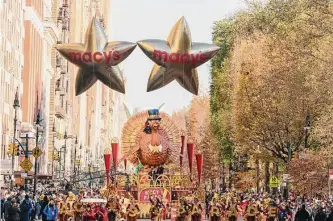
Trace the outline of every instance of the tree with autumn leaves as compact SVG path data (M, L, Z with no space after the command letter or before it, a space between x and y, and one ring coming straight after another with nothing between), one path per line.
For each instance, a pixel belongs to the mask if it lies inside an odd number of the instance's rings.
M332 150L322 149L318 151L309 150L305 151L306 154L300 158L293 158L288 167L288 172L291 174L292 178L291 182L294 189L302 194L311 194L316 193L323 194L327 194L328 190L328 175L329 165L333 164L332 155L333 154Z
M196 150L202 152L204 157L203 172L203 176L204 180L218 178L219 174L219 152L217 147L212 139L212 135L210 125L209 96L204 94L193 97L193 98L189 106L177 112L173 113L172 118L179 125L180 129L184 131L187 137L191 137L194 141L196 145Z
M296 153L302 151L304 144L304 129L306 116L309 112L311 119L311 129L308 146L312 150L306 153L310 156L326 154L322 152L332 144L329 134L331 130L333 97L332 92L333 78L331 74L333 70L333 55L332 51L333 35L333 29L331 25L333 21L333 3L329 1L307 0L273 0L263 3L257 3L249 4L247 12L240 12L230 18L215 23L213 35L213 41L222 48L212 62L210 97L211 126L214 139L216 140L223 159L233 159L238 152L251 152L252 159L259 154L261 163L288 164L291 176L295 180L298 173L295 167L307 167L299 160L294 160ZM313 169L313 173L319 174L322 168L309 166L323 158L310 157L307 165ZM333 157L331 153L324 164L329 166ZM280 172L269 169L276 173ZM289 157L293 159L290 163Z

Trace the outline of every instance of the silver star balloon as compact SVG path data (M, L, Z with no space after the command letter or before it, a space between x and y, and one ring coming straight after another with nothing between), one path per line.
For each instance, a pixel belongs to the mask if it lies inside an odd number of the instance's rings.
M137 42L142 51L153 61L156 63L151 71L147 87L147 92L153 91L163 87L174 80L176 80L183 88L196 95L198 94L199 84L198 75L196 68L211 59L216 54L220 47L210 44L192 42L190 31L187 22L183 16L174 26L169 34L167 41L161 40L144 40Z
M55 46L59 53L72 63L79 67L79 70L76 77L75 90L76 96L77 96L83 93L87 90L99 80L112 89L121 93L125 93L125 89L124 80L120 69L117 65L128 57L136 47L136 43L117 41L119 42L108 42L103 28L94 16L87 30L85 40L85 44L77 43L62 44Z

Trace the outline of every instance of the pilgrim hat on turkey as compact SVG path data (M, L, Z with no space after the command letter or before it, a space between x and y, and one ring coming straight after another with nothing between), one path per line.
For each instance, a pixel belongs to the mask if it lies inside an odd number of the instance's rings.
M150 116L146 119L149 120L161 120L161 117L159 115L159 109L152 109L148 110L148 114Z

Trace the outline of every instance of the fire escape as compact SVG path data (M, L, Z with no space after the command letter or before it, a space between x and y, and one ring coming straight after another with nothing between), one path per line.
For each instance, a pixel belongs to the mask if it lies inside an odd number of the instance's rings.
M59 96L59 104L55 108L55 114L57 118L63 119L67 119L68 113L68 108L69 106L67 96L69 88L69 69L68 62L65 58L64 60L58 52L56 58L56 64L58 76L56 83L55 91ZM61 33L57 42L59 44L68 43L69 29L69 20L70 22L69 13L69 7L68 0L63 0L62 8L61 6L58 11L57 24L58 28L61 28Z
M55 102L55 116L60 124L59 130L65 134L56 134L57 140L61 140L61 143L66 143L62 147L58 147L59 152L58 153L61 158L61 161L58 161L57 170L60 177L60 173L65 174L67 170L65 161L69 162L68 160L68 156L72 156L67 154L72 144L67 140L69 136L67 138L66 132L70 132L68 126L68 120L70 115L69 96L69 83L70 78L69 73L69 62L65 59L57 52L56 57L56 69L57 75L55 85L55 100L58 102ZM62 6L57 10L56 20L59 33L57 44L65 44L69 42L69 27L70 21L69 4L69 0L62 0Z

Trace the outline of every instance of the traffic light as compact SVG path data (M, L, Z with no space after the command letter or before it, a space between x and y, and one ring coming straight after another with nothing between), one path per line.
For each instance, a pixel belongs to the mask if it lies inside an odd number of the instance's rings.
M20 155L19 146L13 143L10 143L8 146L8 155L13 156L11 155L18 156Z
M11 142L8 146L8 155L13 155L14 151L14 146Z
M20 156L19 145L15 145L14 148L14 154L16 154L16 156Z
M54 153L53 155L53 159L54 161L58 161L59 159L59 153Z

